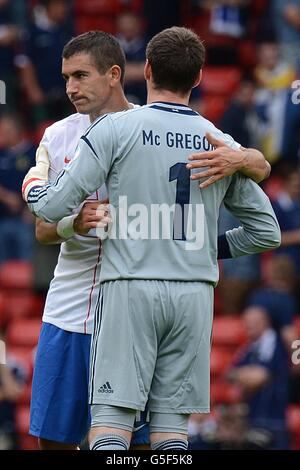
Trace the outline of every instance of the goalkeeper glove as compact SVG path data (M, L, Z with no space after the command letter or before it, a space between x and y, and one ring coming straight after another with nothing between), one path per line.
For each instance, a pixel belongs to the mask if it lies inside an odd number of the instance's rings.
M44 146L39 146L36 153L36 165L29 170L23 181L22 190L22 195L24 200L27 201L28 195L31 189L36 186L43 186L48 180L48 175L50 164L48 153Z

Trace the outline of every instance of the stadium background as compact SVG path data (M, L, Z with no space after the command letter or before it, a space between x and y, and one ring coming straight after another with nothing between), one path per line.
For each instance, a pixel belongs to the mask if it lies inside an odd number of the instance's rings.
M300 367L292 363L292 341L300 337L299 275L300 271L300 238L296 231L300 228L300 178L298 168L300 141L300 107L297 101L297 78L299 71L297 60L300 55L300 2L295 0L233 0L229 1L181 0L46 0L0 0L0 80L6 84L6 105L0 95L0 257L0 330L7 347L8 361L12 375L23 390L8 401L0 398L0 449L12 446L6 437L9 433L18 435L14 446L24 449L37 449L36 440L27 435L32 372L45 296L57 257L58 246L41 247L34 240L34 221L20 200L20 182L34 158L34 152L46 126L74 111L65 96L64 83L60 75L61 50L64 43L75 34L94 29L100 29L116 34L125 50L128 62L125 89L128 99L140 104L145 103L146 93L142 73L146 42L155 34L169 25L191 26L205 42L207 57L201 85L191 96L191 106L230 134L244 146L254 146L262 150L272 166L272 176L262 185L274 204L284 233L284 246L278 252L241 260L220 263L221 279L216 294L211 373L212 412L210 416L192 419L190 427L191 441L196 449L218 442L221 448L237 448L242 445L240 437L247 424L247 402L240 388L228 379L228 370L246 339L241 313L250 304L266 310L272 319L272 325L284 342L289 358L289 379L282 375L282 381L288 380L289 400L285 407L291 449L300 449ZM222 210L220 232L232 227L235 222ZM265 436L258 433L252 443L263 446Z

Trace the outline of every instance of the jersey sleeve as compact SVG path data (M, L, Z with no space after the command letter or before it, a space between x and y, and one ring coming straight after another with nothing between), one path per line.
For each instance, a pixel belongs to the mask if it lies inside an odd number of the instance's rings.
M82 203L84 199L100 187L105 181L107 177L111 166L113 162L113 128L109 116L106 115L94 123L87 132L86 134L81 137L75 156L71 163L60 173L54 183L43 186L37 186L32 188L29 193L27 200L29 208L35 215L48 222L54 222L59 220L70 213Z
M40 142L37 150L37 154L43 147L46 151L49 159L50 165L48 176L49 181L54 181L58 175L59 174L59 170L55 167L55 161L53 157L52 147L51 128L50 126L50 128L46 128L46 129Z
M252 180L238 173L236 173L233 177L224 199L224 203L226 207L241 223L241 227L232 229L226 232L226 239L231 257L237 257L261 252L276 248L280 245L281 238L279 225L269 199L260 187Z

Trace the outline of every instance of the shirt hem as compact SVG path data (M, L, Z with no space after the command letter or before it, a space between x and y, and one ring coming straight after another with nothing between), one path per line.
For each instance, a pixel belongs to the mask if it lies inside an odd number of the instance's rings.
M54 319L50 316L46 315L43 315L42 320L45 323L49 323L63 330L76 333L88 334L90 335L93 333L89 331L84 331L84 324L80 327L64 322Z

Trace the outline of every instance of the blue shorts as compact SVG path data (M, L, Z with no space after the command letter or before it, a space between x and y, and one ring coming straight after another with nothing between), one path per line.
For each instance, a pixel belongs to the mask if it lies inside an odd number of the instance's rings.
M80 444L84 439L90 428L90 408L88 404L89 366L91 335L65 331L51 324L43 322L38 343L33 378L30 417L30 425L29 434L41 438L57 442L71 444ZM141 423L134 434L132 442L134 445L149 444L149 428Z

